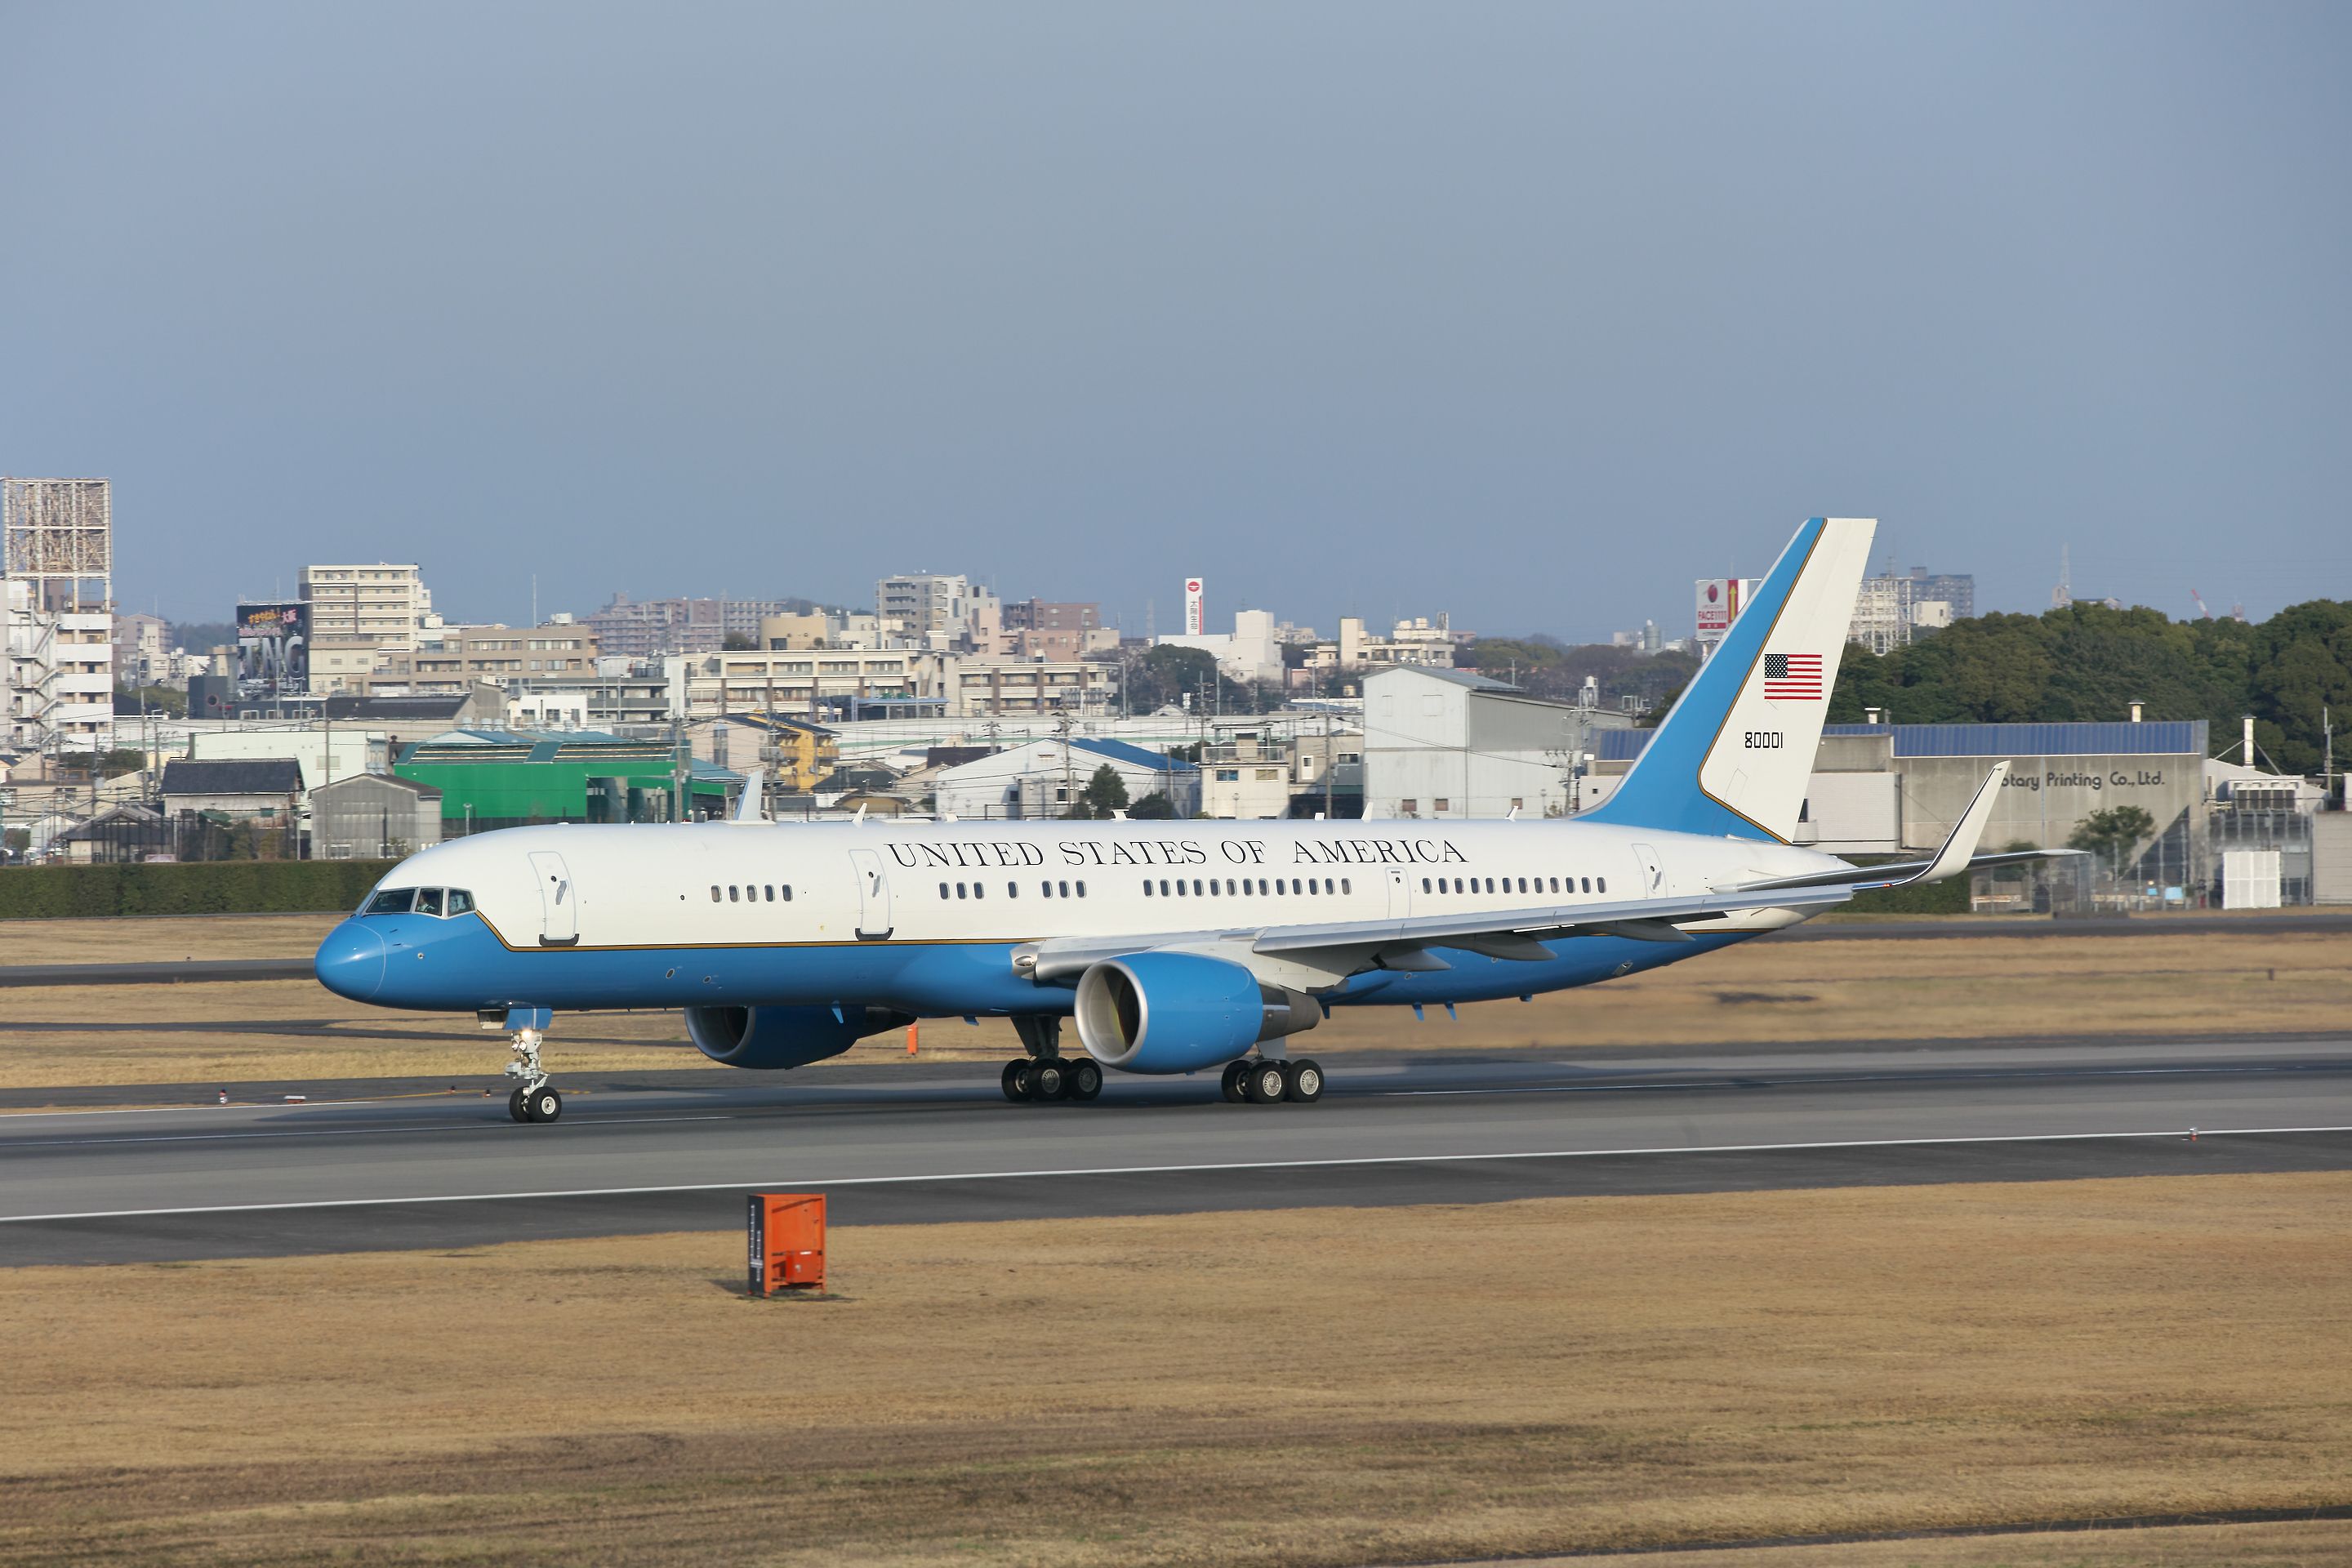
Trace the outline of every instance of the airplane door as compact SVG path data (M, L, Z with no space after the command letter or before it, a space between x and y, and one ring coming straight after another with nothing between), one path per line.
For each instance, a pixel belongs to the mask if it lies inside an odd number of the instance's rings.
M1389 919L1402 920L1409 917L1412 911L1410 888L1405 870L1402 868L1391 867L1389 871Z
M1643 874L1643 898L1663 898L1666 896L1666 883L1664 872L1658 854L1653 847L1643 844L1634 844L1632 847L1641 866Z
M886 871L877 853L867 849L856 849L848 852L858 881L860 910L856 933L859 940L880 941L888 939L893 930L890 892Z
M554 851L534 851L529 856L539 887L542 906L541 945L558 947L575 945L579 939L576 893L562 857Z

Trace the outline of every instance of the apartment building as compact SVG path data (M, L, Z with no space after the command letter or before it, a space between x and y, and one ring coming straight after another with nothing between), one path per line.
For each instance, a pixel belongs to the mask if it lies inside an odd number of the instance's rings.
M730 637L757 645L763 618L787 614L790 605L782 599L671 597L639 601L617 592L605 607L584 618L606 655L642 659L677 654L698 655L719 652Z
M381 656L376 668L353 684L373 694L432 695L461 692L478 683L509 686L527 677L593 677L596 672L600 649L596 635L588 626L568 621L523 629L497 626L442 627L438 643L411 650L390 651Z
M686 696L687 714L696 719L754 710L822 717L856 713L866 706L943 697L946 657L916 649L826 649L817 650L725 650L688 662Z
M950 716L992 716L1110 712L1118 699L1119 667L1108 661L1077 660L954 658L948 661L947 691Z
M919 573L888 577L877 581L876 597L877 614L885 637L903 639L908 646L937 651L952 650L970 632L974 593L965 575Z
M112 615L103 609L46 609L37 584L10 578L0 608L0 647L5 647L5 738L11 749L28 751L56 750L77 752L105 749L111 744L113 675Z
M432 601L416 564L375 563L306 564L299 577L299 596L310 602L310 632L314 651L320 641L331 639L343 647L413 648L431 610Z

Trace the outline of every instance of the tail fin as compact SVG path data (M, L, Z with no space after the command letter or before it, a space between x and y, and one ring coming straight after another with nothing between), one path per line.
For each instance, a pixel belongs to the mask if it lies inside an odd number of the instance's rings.
M1619 787L1586 819L1669 831L1786 840L1796 827L1875 528L1875 520L1811 519L1802 526Z

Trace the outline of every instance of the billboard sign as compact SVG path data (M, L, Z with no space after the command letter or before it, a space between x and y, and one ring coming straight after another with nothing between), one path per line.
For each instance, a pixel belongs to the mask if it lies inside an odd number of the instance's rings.
M1197 637L1204 634L1203 581L1197 577L1190 577L1184 583L1185 599L1184 635Z
M308 693L310 680L310 602L299 600L240 604L236 611L240 689L247 695L288 696Z
M1727 633L1731 626L1759 584L1759 580L1731 577L1696 580L1696 640L1702 658L1708 656Z

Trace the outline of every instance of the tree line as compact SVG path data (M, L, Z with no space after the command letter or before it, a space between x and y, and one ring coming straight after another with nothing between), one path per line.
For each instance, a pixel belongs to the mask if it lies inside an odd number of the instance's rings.
M2127 720L2131 702L2142 701L2147 720L2209 720L2217 750L2233 741L2243 714L2254 715L2257 746L2283 772L2315 774L2322 766L2324 711L2352 711L2352 601L2315 600L2287 607L2260 624L2221 619L2175 621L2147 606L2119 611L2086 603L2038 615L1992 614L1959 621L1880 657L1853 645L1845 649L1827 717L1832 723L1861 722L1867 708L1880 709L1885 721L1903 723L2096 721Z

